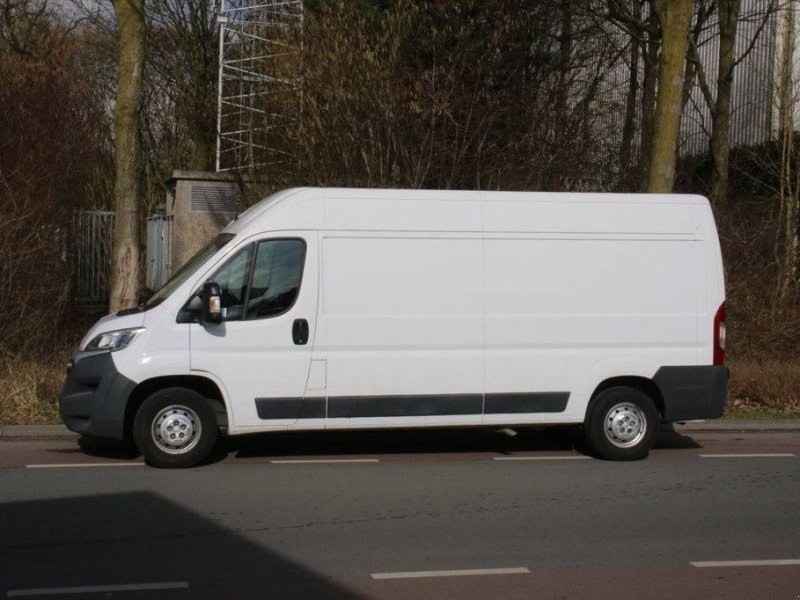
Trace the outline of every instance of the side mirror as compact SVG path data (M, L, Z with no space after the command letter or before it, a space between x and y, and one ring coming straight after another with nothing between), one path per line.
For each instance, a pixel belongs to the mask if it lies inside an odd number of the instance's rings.
M221 291L221 287L216 282L205 282L200 293L203 305L202 308L202 321L207 323L218 324L222 322Z

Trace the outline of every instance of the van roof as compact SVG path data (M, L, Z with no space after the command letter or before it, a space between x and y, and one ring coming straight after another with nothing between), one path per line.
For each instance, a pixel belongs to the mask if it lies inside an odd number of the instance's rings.
M706 211L710 210L707 198L698 195L549 192L517 192L348 188L290 188L276 193L249 208L226 228L227 232L250 235L264 231L315 230L389 231L526 232L571 233L575 232L687 234L699 230L692 205Z

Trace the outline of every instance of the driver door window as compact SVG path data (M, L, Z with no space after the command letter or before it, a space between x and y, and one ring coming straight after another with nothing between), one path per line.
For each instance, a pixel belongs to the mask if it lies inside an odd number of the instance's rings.
M221 302L224 321L260 319L277 316L289 310L297 298L302 276L306 245L304 241L299 239L272 239L249 245L237 253L209 278L221 286ZM252 259L255 246L255 260Z
M223 319L227 321L242 319L250 271L253 249L254 245L250 244L235 255L208 279L220 285L221 289L221 302Z
M247 302L246 319L257 319L277 316L289 310L296 300L301 282L305 252L305 243L298 239L264 240L258 244L252 275L250 291Z

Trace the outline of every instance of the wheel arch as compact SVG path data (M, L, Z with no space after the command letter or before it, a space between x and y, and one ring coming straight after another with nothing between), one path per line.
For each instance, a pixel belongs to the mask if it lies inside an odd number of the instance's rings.
M638 390L650 397L658 410L659 415L663 420L665 412L665 405L663 396L659 387L653 380L646 377L638 376L615 376L603 380L595 389L591 395L589 404L585 415L589 415L595 401L601 392L613 387L626 387Z
M156 392L171 387L180 387L193 390L203 396L210 404L216 416L218 426L221 432L226 432L228 428L228 416L226 403L219 387L213 380L202 376L192 375L176 375L174 376L162 376L148 379L139 383L131 393L125 409L124 430L126 437L131 435L135 416L139 408L146 399Z

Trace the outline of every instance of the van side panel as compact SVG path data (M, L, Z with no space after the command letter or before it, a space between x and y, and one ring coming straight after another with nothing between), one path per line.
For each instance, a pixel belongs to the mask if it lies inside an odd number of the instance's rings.
M485 207L486 315L486 395L509 392L569 393L569 401L562 412L486 415L484 423L547 422L582 422L592 391L605 379L617 376L638 376L650 378L664 365L696 365L699 298L698 259L703 253L702 239L697 233L691 205L644 203L563 203L487 202Z
M697 288L695 284L696 242L691 240L630 238L604 239L572 236L563 239L543 238L486 239L486 393L534 391L539 392L576 392L593 384L582 381L600 364L616 358L618 372L611 375L637 374L645 363L649 377L662 365L693 364L696 356ZM574 396L562 414L547 415L547 420L583 421L587 398Z
M480 424L482 411L484 322L483 313L482 241L479 234L344 233L328 232L323 241L323 286L321 315L325 347L317 349L327 358L328 423L335 427L363 426L372 423L402 424L423 420L427 424L458 422Z

